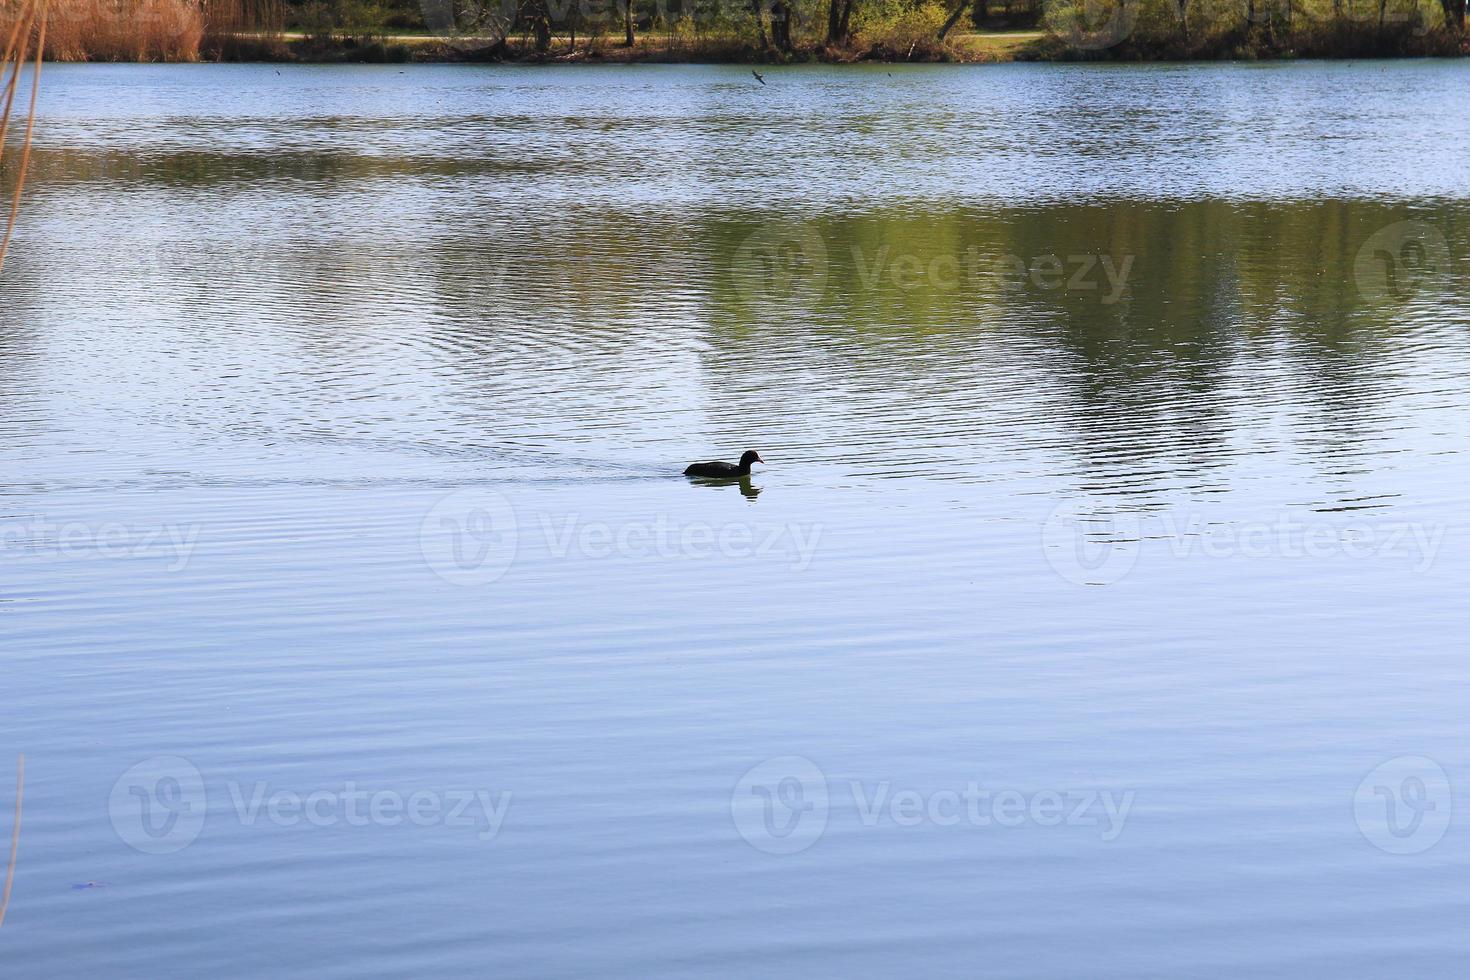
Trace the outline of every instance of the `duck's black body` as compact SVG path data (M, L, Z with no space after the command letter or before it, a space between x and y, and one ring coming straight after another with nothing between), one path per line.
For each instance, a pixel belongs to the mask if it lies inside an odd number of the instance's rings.
M708 478L738 478L749 474L749 468L743 469L737 465L721 461L712 461L692 464L684 470L684 475L688 476Z
M743 454L738 464L733 464L721 461L715 461L695 463L687 467L684 472L686 476L716 479L736 479L750 475L751 465L756 462L764 462L756 451L750 450Z

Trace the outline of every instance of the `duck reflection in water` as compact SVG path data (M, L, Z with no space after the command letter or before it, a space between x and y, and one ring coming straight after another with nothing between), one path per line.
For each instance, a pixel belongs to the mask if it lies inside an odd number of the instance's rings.
M752 501L762 492L762 488L753 485L749 475L737 478L690 478L689 482L693 485L721 489L736 486L741 494Z

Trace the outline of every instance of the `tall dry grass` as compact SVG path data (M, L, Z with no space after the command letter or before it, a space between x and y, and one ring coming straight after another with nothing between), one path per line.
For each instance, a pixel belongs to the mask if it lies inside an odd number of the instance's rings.
M59 61L197 61L204 30L204 15L197 0L53 0L45 52L46 59ZM0 31L7 31L17 23L27 0L0 0Z

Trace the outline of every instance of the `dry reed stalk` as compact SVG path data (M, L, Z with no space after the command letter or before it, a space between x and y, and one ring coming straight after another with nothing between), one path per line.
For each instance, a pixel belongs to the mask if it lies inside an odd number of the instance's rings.
M47 0L25 0L21 13L7 43L4 60L0 62L0 76L8 72L4 84L4 106L0 113L0 160L3 155L20 75L26 62L32 29L39 25L32 75L32 87L15 187L3 235L0 239L0 270L3 270L4 261L19 212L20 202L30 158L43 51L45 47L48 16ZM9 883L8 877L5 896L8 901ZM0 921L4 911L0 910Z
M7 870L3 890L0 894L0 924L2 926L10 898L17 859L21 823L24 780L24 754L18 755L15 812Z

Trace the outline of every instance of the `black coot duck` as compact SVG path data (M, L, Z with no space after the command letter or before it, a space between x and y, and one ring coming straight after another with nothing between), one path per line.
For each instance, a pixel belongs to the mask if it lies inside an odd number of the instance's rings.
M741 457L738 464L719 461L701 462L692 464L683 471L686 476L720 479L734 479L750 475L752 464L756 462L764 463L757 451L748 450Z

